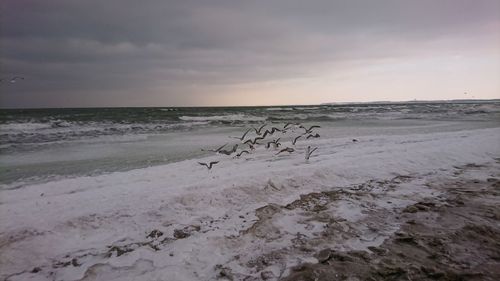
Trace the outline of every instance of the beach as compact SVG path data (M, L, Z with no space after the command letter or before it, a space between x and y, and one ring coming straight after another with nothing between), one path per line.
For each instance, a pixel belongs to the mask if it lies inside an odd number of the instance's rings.
M439 108L439 104L410 106L381 105L344 107L271 108L237 114L230 112L199 115L180 113L172 123L158 129L156 121L141 120L142 128L132 124L108 125L71 121L54 126L55 121L46 122L28 133L8 120L2 125L11 141L3 143L0 164L9 171L3 172L0 193L0 279L5 280L389 280L498 280L500 276L500 212L500 128L498 104L478 104ZM231 136L241 136L247 128L265 124L282 128L287 122L300 123L306 127L317 125L318 138L302 139L292 146L292 137L304 131L297 126L285 133L277 132L272 138L281 138L282 147L265 149L264 144L239 157L204 151L228 143L227 148L240 142ZM57 136L73 126L80 126L80 133L61 141ZM303 156L308 146L317 148L308 161ZM210 170L198 163L219 162ZM283 147L294 147L293 153L278 153ZM30 138L38 132L44 141L33 142ZM97 128L90 131L88 123Z

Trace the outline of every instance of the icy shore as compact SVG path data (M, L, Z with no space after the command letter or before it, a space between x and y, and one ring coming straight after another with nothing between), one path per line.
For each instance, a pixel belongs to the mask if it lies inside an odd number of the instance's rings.
M350 138L329 138L334 132L322 131L323 138L308 141L307 145L318 146L318 151L307 163L303 156L306 144L298 143L296 153L289 155L274 155L260 146L255 153L238 158L214 156L147 168L96 176L66 179L0 192L0 278L7 280L211 280L215 279L258 280L264 277L273 280L289 275L292 267L305 262L317 263L318 259L312 253L329 246L341 251L363 250L380 245L402 227L396 218L400 211L426 197L440 196L439 189L429 187L425 183L455 176L457 168L473 163L479 165L495 165L500 155L500 128L461 130L463 131L360 137L356 143ZM220 160L214 169L208 171L196 162ZM327 231L335 220L339 225L335 235ZM486 180L491 174L484 174L477 180ZM355 195L360 191L371 196Z

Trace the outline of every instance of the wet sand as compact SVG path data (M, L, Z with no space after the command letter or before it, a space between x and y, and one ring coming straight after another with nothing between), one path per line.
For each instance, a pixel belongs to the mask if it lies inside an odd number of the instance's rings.
M396 211L397 215L392 218L401 224L400 229L378 246L369 247L367 251L339 251L329 247L313 253L319 263L305 263L295 267L290 275L282 280L458 280L500 280L500 200L500 185L498 165L491 167L473 164L457 167L453 177L441 182L430 182L425 184L430 188L441 191L440 196L423 198L416 203ZM486 180L476 180L471 173L492 172ZM329 235L338 235L333 226ZM375 212L372 219L380 219Z

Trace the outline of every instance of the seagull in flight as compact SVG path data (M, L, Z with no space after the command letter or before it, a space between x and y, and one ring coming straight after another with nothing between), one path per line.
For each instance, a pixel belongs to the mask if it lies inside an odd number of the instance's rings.
M214 161L207 163L199 162L197 163L203 166L206 166L208 170L211 170L213 166L214 165L220 162L218 161Z
M226 155L230 155L235 152L236 152L236 150L238 146L238 144L235 144L231 150L221 150L217 153L225 154Z
M256 134L260 136L262 134L261 130L262 132L262 129L268 124L263 124L262 126L257 129L253 127L251 127L255 130Z
M308 129L302 125L298 126L306 131L305 132L304 134L310 134L312 133L312 129L317 128L322 128L318 125L314 125L310 127L308 128L310 129Z
M266 145L266 149L269 149L271 145L271 144L276 148L277 148L282 145L280 144L282 143L279 143L280 138L277 139L269 142L268 141Z
M295 151L293 148L286 147L288 148L285 148L279 151L276 155L281 154L279 153L286 152L291 153Z
M236 157L240 157L241 155L245 153L249 154L249 151L245 150L243 150L239 152L236 156Z
M251 127L250 129L249 129L240 137L232 137L230 138L235 138L241 140L239 141L243 141L245 137L252 129Z
M309 160L310 157L312 153L316 150L317 150L317 147L316 147L311 150L311 146L308 146L306 150L305 156L305 160Z
M207 149L201 149L201 151L209 151L218 153L221 149L225 147L228 143L225 144L220 147L216 149L211 149L205 150Z
M312 135L314 134L309 134L306 138L306 139L313 138L319 138L320 136L317 132L316 134Z
M293 145L296 145L297 140L302 137L302 135L298 135L300 136L295 137L292 142Z

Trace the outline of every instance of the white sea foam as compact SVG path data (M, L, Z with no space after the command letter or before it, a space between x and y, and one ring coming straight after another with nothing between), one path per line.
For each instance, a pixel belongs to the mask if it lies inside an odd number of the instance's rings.
M15 132L25 132L44 129L48 129L52 127L52 123L47 123L27 122L14 122L12 123L0 124L0 132L6 133Z

